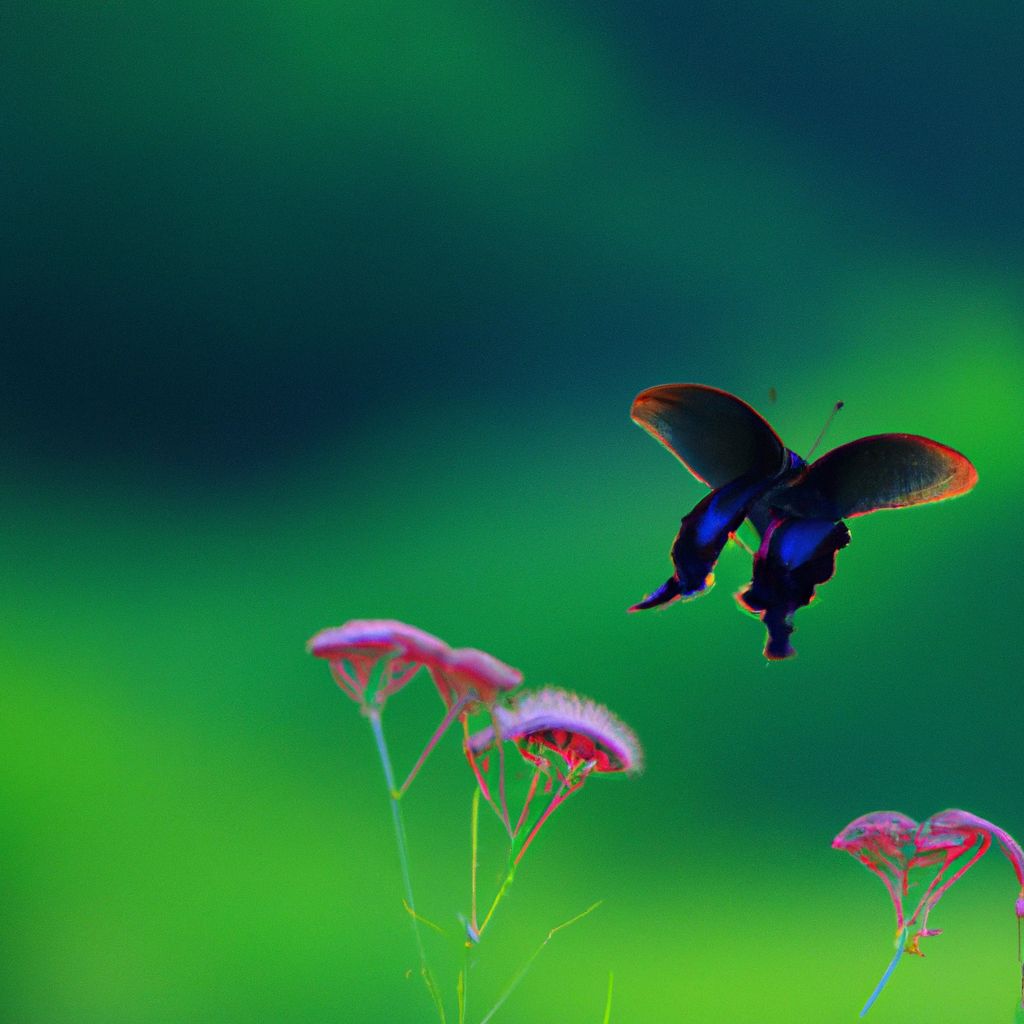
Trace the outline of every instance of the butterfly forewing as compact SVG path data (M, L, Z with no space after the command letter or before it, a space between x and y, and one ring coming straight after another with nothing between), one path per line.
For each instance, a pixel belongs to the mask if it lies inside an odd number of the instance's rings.
M633 420L649 432L678 458L694 476L712 488L718 488L740 477L750 476L769 478L780 472L786 466L786 449L769 424L751 407L733 395L715 388L692 384L670 384L653 387L642 392L635 398L631 412Z
M863 438L835 449L813 463L794 489L794 501L819 499L825 504L819 508L837 519L858 516L882 509L903 507L955 497L970 490L977 482L977 471L964 455L938 442L920 436L905 434L884 434Z

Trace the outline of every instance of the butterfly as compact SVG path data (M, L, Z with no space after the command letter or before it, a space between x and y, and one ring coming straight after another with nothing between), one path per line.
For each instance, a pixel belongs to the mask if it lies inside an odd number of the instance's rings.
M810 464L785 446L770 425L752 407L724 390L697 384L667 384L644 390L633 401L631 418L668 449L699 480L712 490L683 520L671 550L674 574L661 586L629 610L644 610L700 595L714 583L713 568L726 542L747 519L761 536L750 585L735 596L741 607L759 616L769 634L764 653L770 661L794 656L790 640L795 612L812 601L817 587L833 577L837 553L850 542L850 534L844 520L884 509L910 506L955 497L972 489L977 481L977 470L965 456L950 447L921 436L895 433L865 437L834 449Z

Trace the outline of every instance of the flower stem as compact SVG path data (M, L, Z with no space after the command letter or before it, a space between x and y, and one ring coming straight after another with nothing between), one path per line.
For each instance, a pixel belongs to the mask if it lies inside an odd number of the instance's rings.
M506 784L505 786L506 773L504 743L498 742L499 770L499 794L501 813L502 819L510 839L513 837L513 832L510 819L506 797Z
M401 798L407 790L437 743L441 738L455 719L462 713L467 701L461 699L449 709L438 727L427 743L403 784L397 791L391 790L397 798Z
M471 804L471 911L470 922L473 929L478 935L479 931L477 924L477 882L478 860L478 828L480 791L478 787L473 793Z
M457 987L458 1007L458 1024L465 1024L468 1004L469 949L470 943L467 942L464 947L463 966L458 977Z
M513 867L517 865L543 826L554 811L571 796L578 786L574 788L567 788L567 782L563 780L548 806L541 815L527 837L515 858Z
M613 984L614 978L612 972L609 972L609 976L605 1010L603 1020L603 1024L610 1024L612 1006L613 990Z
M497 816L501 819L501 812L491 794L478 762L469 742L469 729L467 717L463 716L461 720L464 734L463 747L465 755L473 773L482 795Z
M485 917L478 930L478 935L482 935L495 910L510 887L514 879L515 871L515 863L510 868L489 909Z
M865 1016L883 990L899 963L907 940L907 929L905 926L900 933L895 953L893 958L859 1014L861 1018Z
M383 732L380 709L368 706L364 712L371 725L387 786L406 902L409 909L420 965L420 973L437 1010L441 1023L445 1023L445 1013L439 990L427 963L425 950L417 919L409 865L408 844L400 805L396 795L394 773Z

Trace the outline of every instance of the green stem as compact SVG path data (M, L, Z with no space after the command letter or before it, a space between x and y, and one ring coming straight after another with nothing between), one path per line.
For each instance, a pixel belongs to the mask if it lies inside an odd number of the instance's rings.
M515 871L515 865L513 864L505 878L494 899L485 917L478 930L478 935L482 935L487 925L500 902L510 887L514 879Z
M477 917L477 883L478 861L478 826L480 791L478 787L473 793L471 804L471 908L470 923L473 930L478 934Z
M553 937L560 931L570 926L590 914L600 905L602 901L598 901L581 913L551 930L522 967L512 979L491 1010L481 1019L480 1024L487 1024L503 1005L528 972L534 962Z
M394 772L383 731L380 709L369 707L364 710L373 732L387 786L405 896L420 962L420 972L437 1010L442 1024L445 1020L444 1008L437 985L429 968L416 914L409 864L408 845L402 812L396 793Z
M459 1015L458 1024L465 1024L468 1005L469 950L470 943L466 942L464 946L463 967L458 980L459 987L458 996L458 1011Z

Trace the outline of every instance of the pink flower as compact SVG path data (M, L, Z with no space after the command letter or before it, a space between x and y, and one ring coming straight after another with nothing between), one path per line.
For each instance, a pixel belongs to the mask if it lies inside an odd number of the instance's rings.
M551 753L558 755L571 773L584 766L585 773L639 772L642 764L642 750L634 733L606 708L590 700L560 689L549 687L537 693L524 694L512 709L496 707L494 714L495 725L472 736L469 742L475 754L495 744L495 726L502 739L513 741L525 759L536 764L549 764Z
M466 705L476 702L491 704L504 692L508 692L521 684L523 676L521 672L483 651L470 648L448 649L443 656L427 664L443 701L451 708L461 701Z
M635 734L604 707L572 693L549 687L537 693L522 695L511 709L496 705L492 708L492 725L466 738L465 751L482 794L504 825L512 843L513 870L552 813L594 773L637 773L642 765L642 752ZM509 810L509 793L516 778L508 772L504 749L505 742L511 742L523 759L532 769L520 812L514 819Z
M1024 917L1024 851L1009 834L997 826L966 811L951 809L936 814L920 824L897 812L874 812L855 819L833 841L833 847L850 853L883 880L894 906L898 936L904 930L918 929L908 937L905 952L922 956L919 938L940 934L928 928L928 917L941 898L987 851L994 838L1014 867L1019 887L1014 909L1018 917ZM903 903L911 888L910 873L938 866L909 918L905 914ZM947 875L955 862L968 857L955 872Z
M309 641L307 648L313 655L328 660L339 686L358 703L366 703L366 692L375 669L382 668L386 677L377 686L375 698L379 704L407 683L420 666L428 670L446 706L451 708L460 703L464 709L474 701L490 704L502 693L513 689L522 682L522 673L487 653L471 648L453 649L435 636L396 620L352 620L341 626L322 630Z
M917 822L900 813L883 811L866 814L854 820L837 835L832 844L833 848L843 850L854 856L883 881L894 905L897 921L897 933L904 927L902 899L907 889L907 874L914 850L914 835L918 828Z
M417 628L395 620L352 620L341 626L322 630L307 643L308 652L327 661L338 687L360 706L364 714L379 725L380 713L388 697L405 686L422 667L430 674L445 705L445 715L426 744L403 784L396 788L392 779L388 784L397 799L405 792L436 745L454 721L463 719L480 703L491 705L501 694L518 686L523 678L520 672L483 651L467 648L454 650L438 638Z
M312 654L328 661L336 682L345 693L358 703L366 705L366 694L375 670L381 673L374 699L381 704L392 694L409 682L421 665L443 662L450 650L444 642L427 632L395 620L352 620L340 626L322 630L311 638L306 649Z

